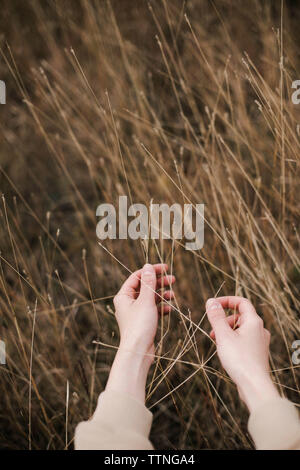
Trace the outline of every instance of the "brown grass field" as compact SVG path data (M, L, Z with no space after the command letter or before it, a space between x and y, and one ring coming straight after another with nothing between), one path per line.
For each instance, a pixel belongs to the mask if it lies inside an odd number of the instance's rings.
M205 334L210 330L205 313L205 300L215 295L239 294L251 299L271 333L271 366L273 378L283 394L299 406L299 366L292 364L292 342L300 338L299 127L300 107L291 103L292 82L300 77L300 9L297 1L229 0L110 0L60 0L34 1L2 0L0 22L0 79L7 83L7 105L0 105L0 218L0 337L6 342L7 364L0 366L0 448L5 449L72 449L75 425L92 414L99 394L104 388L119 338L111 299L130 272L149 262L167 261L177 278L175 308L169 317L161 317L157 339L156 360L152 367L147 390L147 405L154 414L151 439L156 449L253 449L247 429L247 411L238 398L236 389L219 364L214 345ZM96 207L104 201L117 205L119 195L128 195L134 203L205 203L205 243L200 251L186 251L181 242L169 240L105 240L100 247L96 234Z

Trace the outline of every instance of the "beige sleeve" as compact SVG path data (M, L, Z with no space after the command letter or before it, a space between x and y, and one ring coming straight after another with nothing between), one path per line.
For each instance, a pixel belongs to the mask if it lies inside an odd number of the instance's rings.
M152 421L152 413L142 404L129 395L112 391L106 391L100 394L95 412L93 416L90 420L79 423L75 431L75 450L154 450L148 438L150 432Z
M297 409L291 402L286 399L280 398L275 399L264 403L251 414L248 423L248 429L254 441L255 445L258 450L293 450L300 449L300 421Z

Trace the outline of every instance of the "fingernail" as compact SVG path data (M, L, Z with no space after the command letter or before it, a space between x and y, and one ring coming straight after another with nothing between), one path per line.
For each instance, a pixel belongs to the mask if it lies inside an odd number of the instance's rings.
M220 308L221 305L220 304L216 299L212 298L210 300L209 298L207 302L206 303L207 310L208 309L210 310Z
M143 268L143 275L149 275L151 274L152 276L153 272L153 268L151 264L145 264Z

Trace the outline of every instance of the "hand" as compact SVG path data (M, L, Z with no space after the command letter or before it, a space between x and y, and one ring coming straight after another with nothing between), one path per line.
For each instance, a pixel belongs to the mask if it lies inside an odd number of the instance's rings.
M144 403L145 399L145 388L147 376L154 355L154 340L157 329L158 319L158 310L162 295L156 289L171 286L175 281L175 277L165 274L168 268L166 264L158 264L154 265L146 264L143 268L135 272L127 279L114 299L114 303L116 310L116 317L120 331L121 340L120 345L111 369L106 389L130 394L137 400ZM171 300L174 294L170 288L164 291L163 299ZM170 312L172 306L162 304L161 309L163 314Z
M269 331L264 328L263 320L258 316L252 304L246 298L230 296L213 299L209 299L206 304L206 309L208 318L213 329L211 336L216 342L218 355L224 368L237 386L241 399L246 403L251 413L262 401L280 396L270 377L269 360L269 353L270 335ZM239 312L227 317L225 314L224 308L236 309Z
M169 301L175 296L171 289L164 290L162 299L162 292L156 289L163 287L170 287L175 281L175 277L170 275L165 275L168 268L167 264L155 264L157 265L146 264L143 268L135 272L129 276L114 299L114 303L116 310L116 317L120 331L121 340L120 347L126 349L133 349L143 354L154 352L154 340L157 329L158 321L158 304L164 299ZM171 311L171 305L162 305L163 314Z

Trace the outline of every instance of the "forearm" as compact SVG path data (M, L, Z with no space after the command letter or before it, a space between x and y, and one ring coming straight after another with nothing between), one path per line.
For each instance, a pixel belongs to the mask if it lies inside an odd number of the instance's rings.
M248 428L257 449L299 449L300 445L300 423L296 408L287 400L281 397L277 388L273 382L270 375L266 373L261 375L256 374L253 378L250 373L238 387L242 398L249 410L250 414Z
M240 394L248 409L250 413L257 409L262 403L273 400L281 397L275 385L272 381L270 375L266 374L265 375L252 377L248 376L238 385L238 387Z
M133 347L129 349L126 345L121 344L117 353L111 369L106 387L106 391L115 391L121 393L123 392L129 394L138 401L144 404L145 402L145 390L147 377L149 369L149 361L146 360L144 354L135 351Z
M271 395L266 396L255 403L255 407L251 411L248 423L248 430L255 444L256 449L263 450L300 450L300 422L297 410L293 403L282 397L278 394L271 397Z
M111 369L105 391L100 394L95 412L91 420L80 423L77 427L75 435L75 449L104 449L108 450L121 449L143 449L152 450L153 448L148 438L152 421L152 414L145 406L145 389L147 376L149 368L149 362L144 354L136 352L137 347L121 344L117 353Z

